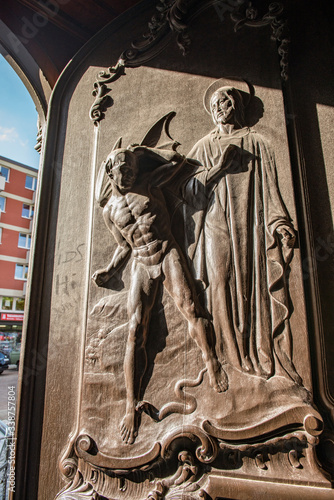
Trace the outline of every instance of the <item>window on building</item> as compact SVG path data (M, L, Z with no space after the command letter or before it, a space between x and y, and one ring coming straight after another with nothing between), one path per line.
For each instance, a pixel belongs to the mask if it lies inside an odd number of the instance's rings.
M16 264L15 269L15 279L25 280L27 279L28 267L27 265Z
M18 311L24 311L25 299L23 298L16 298L15 301L15 310Z
M19 233L18 246L19 248L23 248L30 249L31 243L31 235L29 234L23 233Z
M13 297L2 297L1 308L3 310L13 310Z
M26 178L25 187L28 189L33 190L35 191L36 189L37 179L38 178L27 175L26 174Z
M0 310L3 311L13 311L22 312L24 311L25 299L23 298L18 298L8 297L2 296L4 297L0 297Z
M1 165L0 166L0 175L4 177L5 177L7 183L8 181L9 183L9 175L10 169Z
M22 217L31 219L33 217L34 211L34 206L32 205L27 204L23 204L22 213Z
M6 200L6 198L2 196L0 196L0 212L5 212Z

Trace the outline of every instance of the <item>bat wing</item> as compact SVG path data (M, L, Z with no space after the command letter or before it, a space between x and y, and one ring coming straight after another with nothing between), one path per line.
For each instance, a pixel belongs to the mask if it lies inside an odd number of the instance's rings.
M107 162L103 161L99 169L96 181L95 192L95 199L98 204L102 207L104 207L108 200L111 194L112 190L112 186L109 178L106 173L105 166Z
M105 166L107 161L103 161L99 169L96 181L95 192L95 199L98 204L102 207L104 207L108 200L110 196L112 191L112 187L109 176L106 173ZM116 142L112 150L113 151L120 148L122 143L122 136Z
M161 149L167 150L170 149L175 151L180 144L179 142L174 140L171 136L169 132L169 125L171 121L176 114L174 111L168 113L158 120L148 131L145 135L140 144L140 145L152 148Z

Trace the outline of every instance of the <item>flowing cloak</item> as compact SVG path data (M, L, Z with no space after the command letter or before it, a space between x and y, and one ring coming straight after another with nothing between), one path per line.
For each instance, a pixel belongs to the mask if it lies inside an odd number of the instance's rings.
M214 323L217 354L222 363L230 363L235 368L266 377L272 376L277 370L276 362L284 369L279 372L288 375L296 382L301 382L292 362L292 347L289 320L289 300L286 279L286 269L292 256L292 249L282 247L276 230L281 224L293 228L279 191L274 156L267 143L263 137L246 127L226 135L214 130L195 144L188 157L199 161L201 165L194 176L187 181L183 187L185 226L185 243L192 270L198 280L205 284L204 303ZM223 151L230 144L236 145L236 153L232 165L221 173L212 184L207 182L208 171L219 162Z

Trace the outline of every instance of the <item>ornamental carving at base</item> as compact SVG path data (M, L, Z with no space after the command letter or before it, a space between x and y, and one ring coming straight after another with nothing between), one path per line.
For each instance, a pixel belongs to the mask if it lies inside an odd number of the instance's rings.
M296 226L287 210L280 189L274 152L268 140L256 131L255 109L264 109L250 82L231 83L225 79L211 84L204 97L205 109L211 114L215 128L202 138L194 138L194 145L189 153L177 151L182 148L169 134L170 119L178 120L178 113L169 113L155 123L141 142L125 145L120 138L103 162L96 178L95 201L97 218L105 219L94 244L107 243L109 260L100 262L98 269L93 268L91 294L100 293L88 317L84 370L79 423L61 462L61 469L69 483L57 496L57 500L82 499L195 500L216 498L213 478L234 477L319 485L326 484L326 478L316 465L315 448L323 427L322 419L295 365L295 335L290 322L294 305L291 300L289 277L297 240Z

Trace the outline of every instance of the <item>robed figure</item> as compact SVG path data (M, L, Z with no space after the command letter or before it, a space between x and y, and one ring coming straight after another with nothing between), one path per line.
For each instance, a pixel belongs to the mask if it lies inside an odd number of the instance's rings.
M212 318L216 337L216 351L222 364L227 363L244 372L269 378L275 374L280 364L280 371L297 383L302 383L292 363L292 342L289 321L290 312L286 272L293 253L295 238L293 226L284 204L278 187L274 155L267 142L262 136L245 126L245 108L244 93L233 87L222 87L213 92L207 103L216 128L206 136L197 142L188 155L200 163L196 175L190 178L184 187L186 230L186 244L189 258L196 278L203 284L205 305ZM220 164L224 172L212 186L206 184L208 171ZM233 162L226 168L221 160L227 148L234 149Z

